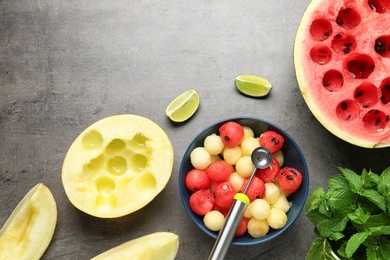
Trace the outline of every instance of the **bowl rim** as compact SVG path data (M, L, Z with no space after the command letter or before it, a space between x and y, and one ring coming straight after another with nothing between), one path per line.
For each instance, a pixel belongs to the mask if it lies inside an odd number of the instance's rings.
M283 129L279 126L266 120L251 116L239 116L237 117L231 117L220 120L215 123L209 125L197 134L191 141L183 154L179 170L179 190L182 203L187 213L192 220L202 231L212 238L216 239L218 235L218 232L210 231L203 223L199 223L194 219L198 216L190 209L189 204L182 195L185 191L187 193L189 192L185 185L185 180L183 170L186 160L184 159L195 147L195 142L197 142L200 137L213 128L229 121L236 121L250 120L265 124L269 128L270 126L278 131L288 138L297 152L302 161L304 171L306 174L302 181L301 187L305 186L303 193L303 204L297 208L296 214L289 218L287 224L283 228L276 230L272 233L260 238L250 238L254 241L240 241L241 237L234 238L232 242L233 245L244 246L255 245L267 242L275 238L286 231L296 220L300 215L304 207L307 200L309 189L309 173L307 164L304 156L300 148L294 139Z

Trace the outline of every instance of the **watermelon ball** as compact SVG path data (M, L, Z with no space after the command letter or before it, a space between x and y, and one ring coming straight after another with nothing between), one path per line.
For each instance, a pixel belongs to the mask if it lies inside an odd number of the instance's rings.
M278 177L278 181L280 189L284 192L288 194L294 193L300 186L302 182L302 175L297 169L290 167L285 167L281 169Z
M257 169L256 172L256 176L258 177L265 182L271 182L275 180L279 174L280 167L277 159L273 157L270 166L264 169Z
M200 190L205 190L209 189L211 182L205 170L196 169L192 169L194 170L189 171L185 179L185 183L187 188L191 191L194 192Z
M240 144L244 137L245 131L244 133L244 128L239 124L235 122L230 121L225 123L219 128L219 131L222 141L226 146L231 148L236 146Z
M230 176L234 171L233 167L224 161L217 161L212 163L211 163L208 169L207 170L207 174L209 179L218 183L224 182L228 180Z
M213 196L210 190L198 190L191 195L189 200L189 204L192 211L197 214L202 216L206 214L208 212L212 210L214 205Z
M259 141L260 145L268 149L272 153L274 153L281 149L284 143L284 137L279 134L273 131L266 131L260 135Z
M234 200L234 196L236 193L234 186L231 183L227 182L222 182L215 187L213 194L214 199L214 203L220 207L225 208L230 208Z
M240 237L246 234L247 232L247 227L249 220L248 218L242 217L242 218L239 224L235 234L235 237Z
M258 198L264 198L265 196L265 186L264 182L259 178L260 177L254 176L246 193L251 202ZM245 180L242 187L242 191L244 191L246 186L247 186L248 180Z

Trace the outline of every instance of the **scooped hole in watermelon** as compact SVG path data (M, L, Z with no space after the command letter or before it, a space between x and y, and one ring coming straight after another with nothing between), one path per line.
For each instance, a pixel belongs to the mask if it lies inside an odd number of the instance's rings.
M310 52L310 56L313 61L318 64L323 65L328 63L332 58L332 53L330 48L324 45L320 44L313 47Z
M351 121L358 117L360 110L359 105L353 100L345 100L341 102L340 102L336 109L336 113L339 119L346 121Z
M332 33L332 26L329 20L325 19L315 19L310 26L310 33L314 40L319 41L323 41L327 39Z
M381 92L381 98L382 103L386 105L386 104L390 103L390 78L385 78L387 79L383 80L380 86Z
M337 53L342 53L347 54L355 50L356 48L356 42L355 38L351 35L343 33L337 33L334 37L331 44L331 48Z
M384 36L382 36L376 39L374 47L375 52L382 56L387 58L390 57L390 36L388 35Z
M387 115L382 111L378 110L369 110L364 116L362 120L366 129L370 131L374 131L378 132L383 131L386 125L389 120L389 116L385 116Z
M369 0L368 3L369 7L375 12L380 13L385 13L386 11L386 9L390 9L390 2L387 0Z
M361 18L359 14L355 9L349 8L342 8L339 12L337 17L336 19L336 23L341 27L347 30L353 29L354 28L360 24L361 20Z
M344 83L344 79L342 74L340 71L333 69L331 69L325 73L322 81L324 88L330 92L336 92L341 89Z
M355 53L355 54L349 56L345 61L345 66L347 70L348 70L351 77L355 79L364 79L368 78L375 68L375 64L373 59L369 56L368 55Z
M364 82L355 89L354 95L355 101L359 104L364 108L368 108L371 107L377 103L379 99L378 96L378 91L377 87L373 84L369 82Z

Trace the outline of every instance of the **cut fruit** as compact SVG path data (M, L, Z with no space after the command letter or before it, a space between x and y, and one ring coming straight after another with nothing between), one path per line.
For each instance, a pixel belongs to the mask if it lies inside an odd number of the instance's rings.
M177 97L170 103L166 109L166 116L171 120L175 122L183 122L189 119L195 113L199 106L200 100L199 96L196 90L188 90Z
M175 259L178 251L179 245L179 238L176 234L168 232L157 232L151 234L140 237L136 239L131 240L107 251L91 259L94 260L111 260L122 259L157 260L162 259L167 260L171 260Z
M271 83L267 80L266 79L255 76L249 75L240 75L235 78L235 84L238 90L242 93L249 96L254 97L262 97L268 95L268 94L272 88L272 87Z
M154 122L144 117L130 114L125 114L108 117L93 124L83 131L75 140L69 149L64 160L62 170L62 180L65 191L70 201L75 207L88 214L103 218L114 218L129 214L145 206L151 201L164 189L172 174L173 160L173 148L167 134Z
M312 0L304 13L297 31L294 49L294 60L297 79L302 94L309 108L321 124L334 135L354 145L370 148L377 148L390 146L390 48L390 35L387 22L390 18L390 0L377 0L373 1L361 0L348 1L340 0Z
M40 183L32 188L19 203L10 216L0 231L0 259L40 259L46 250L50 243L54 233L57 221L57 207L53 196L49 189L44 184Z

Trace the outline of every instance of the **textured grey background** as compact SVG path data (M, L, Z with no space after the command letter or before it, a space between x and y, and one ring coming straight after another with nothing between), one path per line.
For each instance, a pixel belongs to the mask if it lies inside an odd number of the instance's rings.
M0 0L0 226L4 223L16 205L33 185L41 181L51 189L58 204L58 224L51 244L45 254L43 259L89 259L99 253L133 238L157 231L171 231L180 235L180 246L177 259L206 259L215 241L202 233L189 219L180 201L177 176L182 155L195 134L212 123L233 116L254 116L271 121L288 131L300 146L306 158L310 174L310 192L319 185L324 186L328 177L338 172L336 166L349 167L359 172L364 168L380 172L388 166L390 149L371 150L356 147L342 141L325 130L316 120L306 106L297 86L293 63L293 46L296 29L309 0L295 1L274 0L214 1L210 0L188 1L130 1L120 0L116 1ZM63 159L71 143L87 126L104 117L124 113L134 113L150 118L161 126L169 135L175 150L175 161L172 176L166 188L154 201L134 214L117 219L98 219L80 212L70 204L63 189L60 176ZM232 246L226 259L303 259L314 238L313 228L303 212L294 225L278 239L265 244L249 247ZM165 107L179 94L191 88L197 89L201 99L201 106L193 118L183 125L173 125L165 116ZM266 99L254 99L243 96L235 89L233 79L240 74L254 74L270 80L274 87Z

